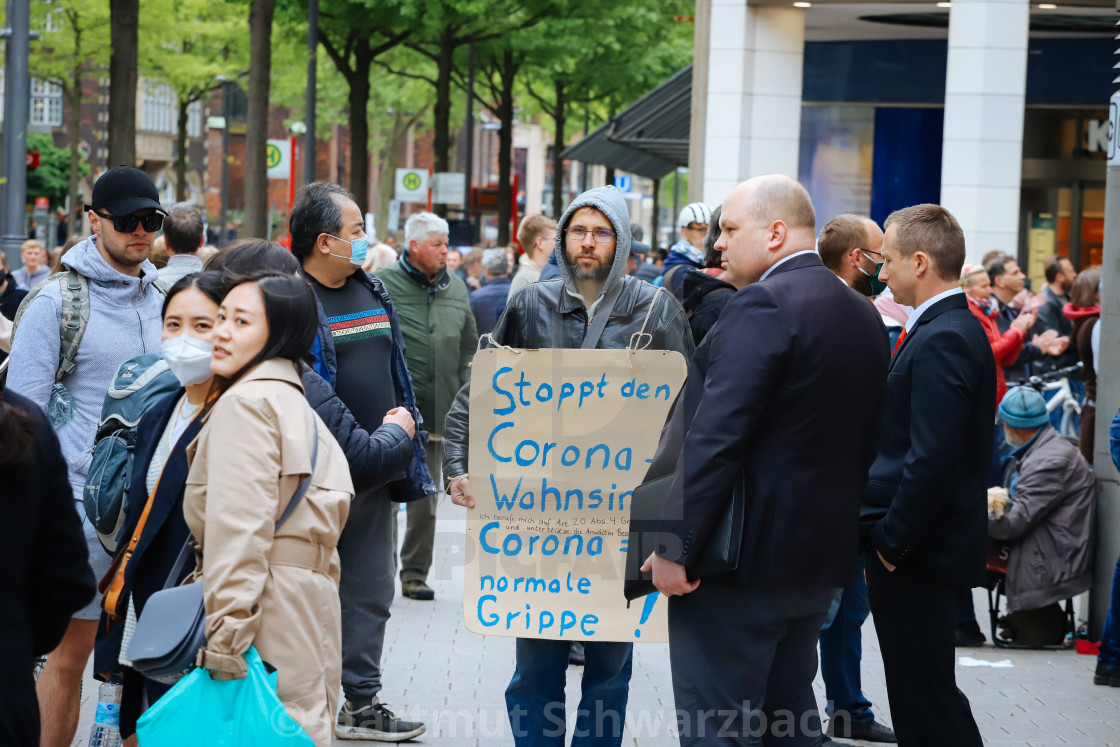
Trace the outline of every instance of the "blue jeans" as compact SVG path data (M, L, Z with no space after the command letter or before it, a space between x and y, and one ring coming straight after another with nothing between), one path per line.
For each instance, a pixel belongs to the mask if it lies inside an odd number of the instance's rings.
M1098 662L1110 666L1120 666L1120 558L1118 558L1116 570L1114 574L1113 585L1110 605L1102 633Z
M565 685L571 641L560 640L518 639L516 643L516 670L506 690L507 711L517 747L563 747L565 742ZM585 641L585 663L582 680L582 697L578 709L572 747L613 747L621 744L632 668L633 645L629 643Z
M842 590L839 605L832 620L823 627L820 636L820 651L821 671L826 690L826 712L831 716L836 713L847 712L851 724L874 722L871 704L862 693L860 672L862 649L861 627L869 614L869 605L867 585L864 576L865 556L861 555L858 561L857 581Z

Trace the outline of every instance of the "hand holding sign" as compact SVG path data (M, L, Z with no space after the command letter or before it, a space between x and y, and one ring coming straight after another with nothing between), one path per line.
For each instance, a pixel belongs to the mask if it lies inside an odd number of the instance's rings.
M468 508L474 508L476 504L471 489L469 476L463 475L453 481L449 487L450 495L453 503Z

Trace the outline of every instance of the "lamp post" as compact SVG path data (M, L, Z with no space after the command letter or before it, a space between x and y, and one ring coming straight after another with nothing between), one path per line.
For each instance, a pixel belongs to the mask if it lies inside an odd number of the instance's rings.
M304 169L304 183L311 183L315 181L315 152L317 56L318 38L318 0L309 0L308 68L305 109L306 126L304 128L305 139L304 156L305 160Z
M289 216L294 202L294 198L296 186L296 165L297 143L299 136L304 135L308 132L308 127L303 121L295 121L289 126L290 138L290 154L289 185L289 195L288 210Z
M4 180L0 210L3 228L0 237L0 250L8 254L10 261L18 257L21 243L27 238L24 229L26 213L26 141L29 117L29 76L28 67L30 32L29 27L29 0L8 0L8 27L1 32L5 42L5 64L4 75L6 87L3 110L4 122L2 141L2 175Z
M219 224L218 248L225 248L228 239L227 228L228 195L229 189L229 138L230 120L232 115L231 96L233 83L223 76L218 76L222 84L223 126L222 145L221 184L221 202Z

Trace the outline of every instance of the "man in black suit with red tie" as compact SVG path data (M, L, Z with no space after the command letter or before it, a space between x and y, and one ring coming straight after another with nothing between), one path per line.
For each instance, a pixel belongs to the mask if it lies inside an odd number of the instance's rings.
M677 407L683 414L683 446L675 456L674 483L662 511L658 551L645 562L658 589L669 597L670 655L681 745L769 744L776 738L789 745L820 745L822 734L812 684L817 668L817 637L836 591L855 580L860 499L877 446L889 352L886 331L875 308L826 268L814 249L815 215L807 191L789 177L772 175L751 179L732 190L723 203L717 249L722 252L728 280L738 289L696 352ZM740 474L747 498L742 542L737 570L698 579L690 577L725 510Z
M951 744L955 747L979 747L981 739L966 696L955 686L955 600L957 591L984 583L987 535L986 478L994 422L996 365L986 334L969 309L958 282L965 255L964 233L952 215L939 205L923 204L897 211L887 218L881 279L888 283L897 303L915 307L894 351L887 380L887 401L882 420L879 449L864 495L860 526L870 544L867 565L870 604L883 657L894 730L901 746Z

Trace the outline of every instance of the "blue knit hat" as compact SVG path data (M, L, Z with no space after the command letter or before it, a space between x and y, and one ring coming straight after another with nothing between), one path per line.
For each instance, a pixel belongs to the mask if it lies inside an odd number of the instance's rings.
M1037 428L1049 422L1049 416L1043 396L1032 388L1025 386L1017 386L1010 389L1005 395L999 406L999 415L1003 423L1013 428L1028 429Z

